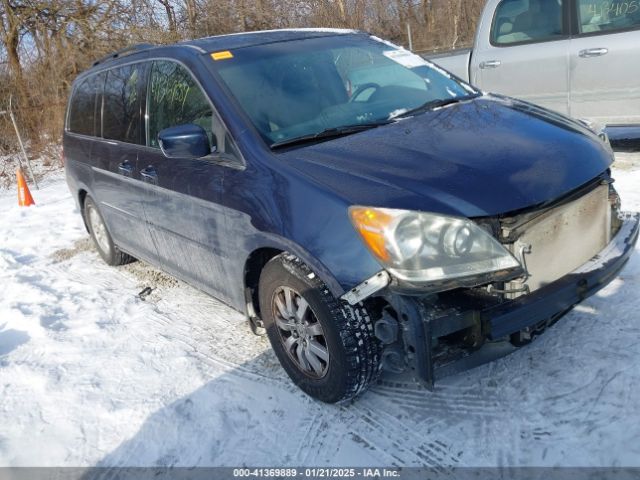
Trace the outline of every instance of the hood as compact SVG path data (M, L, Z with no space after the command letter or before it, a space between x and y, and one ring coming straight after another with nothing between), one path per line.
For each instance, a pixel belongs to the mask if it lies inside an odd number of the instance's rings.
M495 96L483 96L350 136L282 153L280 157L296 169L344 198L348 203L370 206L408 209L468 217L491 216L513 212L553 201L584 185L607 170L613 161L612 150L581 124L563 116L521 101Z

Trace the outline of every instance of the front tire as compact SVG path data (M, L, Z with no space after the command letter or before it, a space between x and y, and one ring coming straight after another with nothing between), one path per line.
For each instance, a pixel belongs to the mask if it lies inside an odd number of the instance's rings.
M85 222L97 251L103 260L110 266L117 266L127 264L135 260L134 258L123 252L118 249L107 229L106 224L93 199L88 195L84 202L84 214Z
M327 403L347 402L362 392L379 377L381 347L375 336L371 318L363 306L352 307L334 297L323 282L297 257L286 253L274 257L265 267L260 277L259 290L261 315L271 344L284 369L295 384L311 397Z

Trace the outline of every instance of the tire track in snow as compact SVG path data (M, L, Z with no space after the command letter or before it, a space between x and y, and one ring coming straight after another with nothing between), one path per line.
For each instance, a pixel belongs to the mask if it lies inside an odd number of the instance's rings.
M448 388L443 390L441 386L434 392L425 389L420 391L402 388L397 386L391 387L383 385L378 385L371 389L372 393L403 408L420 412L426 415L440 416L445 412L450 415L478 416L484 418L491 418L501 415L500 404L497 400L493 401L489 400L484 396L470 393L465 389Z
M375 453L376 459L384 458L387 465L400 466L404 465L403 458L396 453L404 449L403 445L394 442L392 446L388 441L390 432L381 430L369 417L361 412L352 410L357 403L354 403L347 406L340 407L340 412L336 417L341 425L350 425L346 432L331 432L334 433L340 433L335 440L329 437L329 432L327 428L324 432L324 438L320 441L321 445L330 444L337 444L345 434L350 436L352 441L359 443L370 451ZM327 455L322 461L326 464L330 464L334 455Z
M366 399L362 398L358 403L351 404L346 411L349 415L357 415L357 419L361 422L365 428L358 431L362 436L364 430L368 435L361 438L371 445L375 446L375 438L384 438L391 443L394 452L393 456L395 465L400 466L412 465L419 466L431 466L440 473L446 473L449 469L443 466L456 465L457 459L448 452L448 446L439 440L426 440L399 419L383 410L374 411L364 405ZM407 438L413 440L407 442Z
M267 375L251 368L246 367L242 364L230 361L219 355L211 353L214 349L219 351L220 347L229 347L230 345L225 342L218 342L220 337L208 337L212 341L204 343L193 337L201 338L206 335L204 331L191 324L185 324L180 322L175 318L167 316L160 309L149 319L158 325L171 328L158 333L164 336L170 341L178 341L186 347L186 353L208 364L223 367L226 373L231 375L240 376L254 380L280 381L281 377ZM235 350L228 349L230 353L234 353ZM194 335L195 330L199 335ZM252 335L248 330L247 335Z
M160 327L156 333L170 340L177 340L187 347L188 354L213 366L223 367L226 373L233 375L242 374L245 378L275 380L282 378L265 374L213 353L213 351L226 351L228 357L237 357L237 352L250 348L258 354L262 352L257 341L252 344L245 340L241 343L229 338L223 328L237 328L239 322L230 321L227 317L237 315L239 319L241 314L222 304L213 298L177 280L175 286L161 286L151 285L155 299L147 299L140 307L147 305L153 309L153 314L148 316L149 320ZM105 275L100 275L97 280L101 289L106 292L121 292L123 279L132 287L139 278L129 270L121 268L103 267ZM139 260L138 270L152 272L148 278L157 278L166 274ZM175 291L184 303L179 309L162 307L172 306L169 299ZM78 282L96 285L95 271L85 277L81 274L76 278ZM212 325L211 330L200 327L194 319L209 318L201 323ZM63 271L65 260L56 265L52 265L52 270ZM245 334L247 338L256 338L247 326ZM76 253L91 256L93 252L85 252L81 250ZM209 339L206 343L194 338ZM229 310L220 316L220 310Z
M330 426L330 422L336 419L337 415L332 415L328 420L325 412L319 411L313 415L310 428L299 445L295 457L300 459L300 465L310 465L319 464L323 461L318 461L319 457L326 452L326 445L329 434L332 430ZM336 423L332 422L335 426Z

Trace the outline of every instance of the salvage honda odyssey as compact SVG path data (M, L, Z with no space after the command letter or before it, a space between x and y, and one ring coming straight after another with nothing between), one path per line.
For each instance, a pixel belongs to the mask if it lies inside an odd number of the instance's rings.
M528 103L480 91L408 51L363 32L309 29L270 31L213 37L164 46L139 45L100 59L74 82L65 123L64 150L68 182L99 255L111 266L142 259L216 297L245 314L254 333L266 333L287 375L307 394L326 403L352 399L376 381L381 371L410 371L428 388L439 378L477 365L529 342L577 304L611 281L625 265L638 238L639 215L622 212L611 174L613 153L606 141L581 123Z

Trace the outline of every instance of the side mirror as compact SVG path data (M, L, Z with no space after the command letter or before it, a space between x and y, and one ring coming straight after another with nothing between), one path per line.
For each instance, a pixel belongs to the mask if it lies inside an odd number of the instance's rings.
M208 136L203 128L194 124L185 124L167 128L159 132L158 136L160 147L164 155L169 158L201 158L211 153L211 148Z

